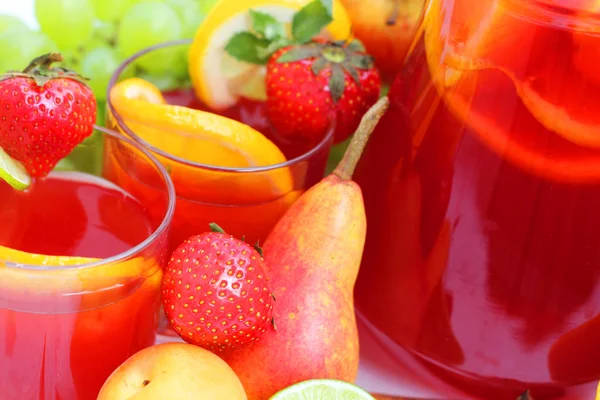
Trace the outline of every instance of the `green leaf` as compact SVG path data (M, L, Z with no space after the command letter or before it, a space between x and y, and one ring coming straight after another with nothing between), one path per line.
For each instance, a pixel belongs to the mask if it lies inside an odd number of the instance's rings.
M360 87L360 79L357 70L351 65L345 65L344 63L343 67L346 72L352 77L356 84L357 85Z
M333 20L328 8L324 4L322 0L313 0L295 14L292 21L292 34L295 41L299 43L305 43L309 41Z
M333 14L333 0L321 0L322 3L327 10L330 16L334 15Z
M368 55L356 54L352 54L349 58L349 64L356 68L366 70L373 68L374 62L374 60L372 56Z
M270 55L267 51L269 45L269 41L261 38L250 32L241 32L234 34L225 47L226 52L238 60L255 64L266 64Z
M266 55L264 55L268 58L270 58L273 53L274 53L278 50L291 44L290 40L284 37L282 37L274 40L270 42L268 46L265 50Z
M353 39L347 46L348 49L355 52L360 52L365 53L366 51L366 49L364 45L361 41L357 39Z
M323 57L319 57L312 65L312 71L314 75L318 75L329 63L329 61Z
M345 75L342 68L340 64L332 64L332 71L331 76L329 82L330 92L334 101L335 102L339 101L343 94L345 89Z
M256 11L252 10L248 10L252 20L253 30L265 39L269 40L273 40L285 36L285 31L284 27L276 18L269 14Z
M291 62L302 60L315 57L320 54L320 49L315 46L301 46L299 47L291 48L280 56L277 60L278 63L282 63Z

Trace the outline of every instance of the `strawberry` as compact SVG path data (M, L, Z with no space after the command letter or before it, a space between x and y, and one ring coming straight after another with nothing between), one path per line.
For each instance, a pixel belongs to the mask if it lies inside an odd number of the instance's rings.
M174 251L165 271L162 287L162 305L169 322L182 339L189 343L203 347L214 352L222 352L250 344L258 339L272 323L273 298L270 290L264 261L258 247L254 248L245 242L224 233L216 224L210 224L213 231L192 237L185 241Z
M328 42L322 38L322 32L333 20L331 4L320 0L314 0L307 3L292 16L291 28L275 16L258 10L248 10L251 30L238 32L229 39L224 50L234 58L242 62L259 65L255 70L265 73L265 90L259 85L250 85L253 90L244 87L245 96L250 90L253 98L266 98L266 108L269 121L280 137L293 141L314 143L323 140L334 119L336 124L334 142L341 142L353 133L358 126L362 115L380 98L381 80L371 56L366 54L363 45L357 40ZM239 77L238 84L243 86L243 77Z
M379 72L373 67L373 60L358 41L347 42L327 42L320 40L315 40L303 45L286 47L278 51L272 56L267 65L266 81L267 93L267 115L280 136L292 139L299 138L312 141L322 139L325 135L333 117L336 123L334 142L338 143L346 139L356 130L363 115L379 98L381 87Z
M93 126L96 120L96 101L92 92L81 77L73 71L62 68L51 68L51 63L63 60L59 53L50 53L37 58L22 72L9 72L0 76L0 146L12 159L21 163L31 177L44 177L53 169L58 162L69 154L73 149L93 132Z

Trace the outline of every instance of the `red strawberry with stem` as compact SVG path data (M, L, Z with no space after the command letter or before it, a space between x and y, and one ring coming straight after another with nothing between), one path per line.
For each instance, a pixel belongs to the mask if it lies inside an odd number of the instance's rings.
M334 141L338 143L350 136L357 128L363 115L380 98L381 80L378 72L374 67L373 58L366 54L363 47L358 41L344 42L330 42L316 40L303 45L287 47L278 51L272 56L267 65L266 81L267 95L267 114L272 124L276 128L279 135L290 138L303 138L311 141L321 139L326 133L333 117L336 122Z
M63 68L50 66L53 63L62 61L62 56L58 53L50 53L34 59L22 72L8 72L0 76L0 148L14 161L21 163L30 177L44 177L83 140L92 134L96 116L96 101L92 91L76 72Z
M264 261L258 247L254 248L247 243L223 232L216 224L210 224L212 231L189 238L174 251L166 269L162 285L162 302L165 313L170 324L182 339L189 343L203 347L217 353L225 352L254 342L273 324L272 313L274 299L270 290Z
M334 141L341 142L355 131L364 113L380 98L381 80L372 58L358 40L328 42L323 39L321 34L326 26L333 21L331 3L320 0L312 0L293 15L290 30L273 15L257 10L249 10L248 15L252 24L252 30L235 33L225 46L225 50L229 55L242 62L266 66L266 93L255 93L256 98L267 96L267 116L279 135L293 141L300 140L304 142L315 143L323 139L335 118L336 127Z

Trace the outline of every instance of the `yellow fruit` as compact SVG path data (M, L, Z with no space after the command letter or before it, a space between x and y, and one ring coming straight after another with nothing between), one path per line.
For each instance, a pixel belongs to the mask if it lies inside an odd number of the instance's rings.
M145 349L132 356L114 371L104 384L98 396L98 400L158 400L166 399L189 400L246 400L247 398L241 383L235 374L225 362L216 355L207 350L190 344L176 343L166 343Z
M293 14L311 0L221 0L214 7L197 30L194 41L189 51L189 72L198 98L212 109L222 109L234 105L241 94L259 100L264 99L264 79L256 79L264 74L264 67L238 61L224 52L224 48L228 41L237 32L250 30L251 22L248 13L249 9L268 13L276 17L279 21L290 24ZM333 0L333 20L327 27L325 33L334 40L348 39L351 35L351 22L341 2Z
M103 299L118 298L133 285L143 282L145 278L154 274L159 267L152 260L132 259L117 263L109 263L85 268L83 265L100 261L98 259L79 257L56 256L28 253L0 246L0 291L25 293L30 292L37 294L52 294L59 295L88 292L103 291ZM7 263L21 265L26 268L19 268L12 265L8 267ZM28 268L28 266L50 267L49 269L35 268ZM66 268L59 267L82 265L82 267Z

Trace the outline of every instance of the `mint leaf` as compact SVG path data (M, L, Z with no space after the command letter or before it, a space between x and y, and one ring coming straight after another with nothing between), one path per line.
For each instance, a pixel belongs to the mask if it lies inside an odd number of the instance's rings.
M285 36L285 32L284 27L278 20L269 14L264 13L252 10L248 10L252 20L253 29L257 34L261 35L264 39L271 40Z
M322 3L327 10L330 16L334 15L333 14L333 0L321 0Z
M295 14L292 21L292 34L295 41L299 43L305 43L309 41L332 21L332 16L329 10L324 4L322 0L313 0Z
M269 41L261 38L250 32L240 32L233 35L225 47L226 52L238 60L255 64L267 64L269 53L266 51L269 45Z

